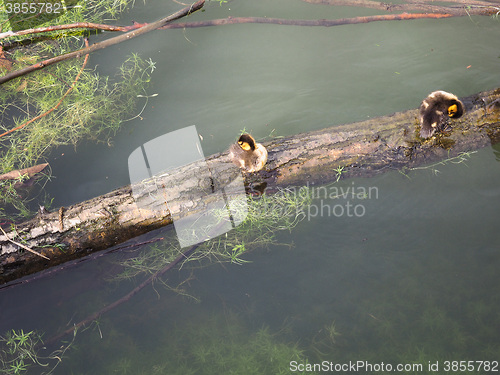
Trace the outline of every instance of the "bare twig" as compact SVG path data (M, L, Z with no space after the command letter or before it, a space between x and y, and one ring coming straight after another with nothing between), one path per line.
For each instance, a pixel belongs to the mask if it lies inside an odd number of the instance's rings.
M437 14L449 14L450 16L481 15L491 15L500 13L499 5L495 2L476 0L448 0L451 2L462 4L457 6L444 6L429 4L425 4L435 0L406 0L406 3L395 4L370 0L302 0L312 4L324 4L328 5L360 7L390 11L399 11L403 12L414 11ZM228 19L163 26L162 29L171 28L189 28L241 23L271 23L285 25L310 26L332 26L350 23L357 23L372 22L362 20L366 17L359 17L358 22L355 18L348 22L335 23L336 19L325 22L294 20L287 20L255 17L237 18L228 17ZM11 31L0 33L0 39L17 36L61 30L76 29L80 28L127 32L145 27L148 23L133 23L133 25L125 26L92 23L86 22L71 23L73 24L57 25L23 30L15 32ZM380 20L389 20L412 19L414 18L392 18L388 19L377 19ZM419 16L415 18L442 18L429 15L427 17ZM190 12L194 12L197 3L191 6Z
M5 236L8 241L30 252L34 254L47 260L51 260L49 258L39 253L24 245L9 238L7 234L1 226L0 229Z
M486 1L476 0L450 0L449 2L457 3L462 5L453 7L430 4L426 4L425 2L431 2L434 0L407 0L406 3L399 3L395 4L368 0L302 0L302 1L314 4L318 4L338 6L347 6L360 7L391 11L409 11L450 13L454 16L464 16L468 14L487 15L495 14L494 8L498 8L498 3L494 3Z
M275 18L259 17L230 17L223 19L219 19L203 21L180 23L164 26L160 28L162 29L194 28L201 27L216 26L232 24L249 23L256 23L301 26L320 26L327 27L351 24L366 23L378 21L405 20L428 18L442 18L453 17L453 14L443 13L427 13L423 14L419 13L404 13L400 14L380 15L370 16L366 16L350 18L332 19L306 20L296 20Z

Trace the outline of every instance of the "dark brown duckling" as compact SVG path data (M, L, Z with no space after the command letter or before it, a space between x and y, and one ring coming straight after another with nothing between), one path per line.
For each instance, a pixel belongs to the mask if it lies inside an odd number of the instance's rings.
M444 131L447 127L449 118L458 118L462 116L464 112L464 107L462 102L453 94L443 91L436 91L431 93L428 97L423 100L419 110L419 118L421 126L420 134L422 138L429 138L436 132Z

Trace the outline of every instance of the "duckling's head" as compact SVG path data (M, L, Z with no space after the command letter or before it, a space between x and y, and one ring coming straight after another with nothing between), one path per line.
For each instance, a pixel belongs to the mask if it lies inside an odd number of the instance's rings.
M255 151L256 147L255 141L253 137L249 134L242 134L238 140L238 143L243 150L246 151L251 151L251 152Z
M451 105L448 108L448 116L451 118L458 118L462 116L463 112L463 105L460 101L456 100L453 100Z

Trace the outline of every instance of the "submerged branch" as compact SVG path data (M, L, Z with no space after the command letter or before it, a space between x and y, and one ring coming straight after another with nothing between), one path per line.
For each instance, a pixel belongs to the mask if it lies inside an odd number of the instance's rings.
M223 19L217 19L205 21L179 23L172 25L166 25L159 28L161 29L193 28L226 25L231 24L256 23L301 26L322 26L326 27L349 24L365 23L376 21L405 20L423 18L441 18L454 16L452 14L445 13L441 14L410 14L369 16L365 17L346 18L330 20L323 19L319 20L300 20L262 17L230 17ZM97 24L80 22L71 24L50 26L33 29L28 29L16 32L8 31L10 32L0 33L0 39L8 37L25 35L53 31L83 28L88 29L95 29L107 31L114 31L127 32L145 27L149 23L137 23L127 26L119 26L103 24ZM441 7L444 12L449 8Z
M189 258L189 257L196 249L200 245L194 245L184 252L171 262L160 270L153 274L124 296L87 317L73 326L47 341L47 343L52 343L57 341L66 335L72 333L77 329L96 320L105 313L128 301L136 294L148 285L153 283L155 279L161 276L165 273L173 268L182 261Z

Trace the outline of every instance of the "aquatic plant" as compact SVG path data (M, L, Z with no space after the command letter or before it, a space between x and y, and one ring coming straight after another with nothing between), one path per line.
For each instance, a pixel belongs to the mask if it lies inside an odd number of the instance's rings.
M344 172L344 168L346 167L343 166L339 166L334 170L336 173L336 182L338 182L339 181L341 177Z
M272 195L265 194L255 199L250 197L246 200L232 206L231 211L234 216L239 216L238 209L243 215L243 209L246 214L244 222L229 232L207 241L200 245L196 250L183 264L189 263L190 268L194 266L196 260L198 265L203 267L211 263L228 262L240 265L249 262L241 257L250 250L259 247L268 246L272 244L278 244L275 238L276 233L280 231L290 231L305 217L304 209L311 201L311 191L304 187L297 190L291 189L284 189ZM122 262L124 270L116 279L118 280L137 276L144 273L151 274L163 268L175 259L179 254L181 250L174 236L167 236L160 244L156 243L142 251L139 255ZM213 217L219 217L221 221L227 213L224 209L212 212ZM203 259L209 262L202 263Z
M333 354L335 350L335 346L337 343L337 338L342 335L337 329L334 320L329 324L325 324L321 330L312 338L311 345L312 350L315 351L319 358L327 358Z
M1 367L0 372L8 374L20 374L26 371L29 366L39 361L36 354L35 347L41 340L41 337L32 331L26 333L22 330L18 331L12 330L5 334L5 337L0 337L0 341L2 344L2 348L0 351L0 359Z
M453 361L458 357L464 360L473 360L478 357L490 359L498 358L499 348L498 339L490 328L500 322L500 315L492 313L499 302L491 297L498 295L497 271L499 262L492 262L487 267L477 256L475 251L470 252L471 257L467 260L467 253L452 257L444 252L433 250L410 257L406 266L400 263L402 254L388 254L387 263L398 263L397 267L387 272L393 274L383 280L371 281L370 295L364 295L362 290L350 290L356 297L356 303L349 307L348 320L339 313L334 318L340 323L342 333L335 344L330 342L328 333L324 326L316 333L311 334L309 351L315 360L334 358L338 362L349 361L352 357L361 358L372 363L410 364L423 365L421 372L417 366L407 374L432 374L437 372L428 368L429 364L440 363L440 371L445 360ZM373 372L389 374L394 372ZM469 275L462 278L456 275Z
M72 345L76 334L75 330L72 341L63 345L58 349L48 355L41 355L43 342L41 334L35 331L24 332L21 328L21 330L11 330L5 333L4 336L0 336L0 374L7 374L12 375L23 374L30 368L34 366L42 367L46 369L42 374L49 374L53 372L56 367L60 364L65 353Z
M417 170L430 170L434 175L438 175L440 172L440 170L436 168L441 165L456 164L463 164L467 165L466 162L468 160L473 156L471 155L477 153L477 151L471 151L467 152L462 152L457 155L429 165L420 167L404 168L398 172L402 173L405 177L409 178L407 172Z
M131 369L128 361L121 357L109 365L110 370L125 365L128 374L165 374L168 370L169 375L203 374L207 375L232 374L236 375L289 374L290 360L305 364L309 361L297 344L288 342L277 333L273 333L270 328L265 326L257 330L250 329L236 313L226 311L208 316L202 316L172 327L168 323L161 328L169 333L162 334L152 350L146 357L138 352ZM307 372L308 375L316 372ZM301 374L306 372L296 372Z
M83 138L111 144L111 139L125 119L135 110L138 94L144 94L155 64L151 61L145 61L135 54L125 61L114 79L102 76L85 66L83 59L74 59L46 67L38 71L3 84L0 93L0 174L29 167L46 159L54 148L63 145L77 145ZM80 29L55 31L47 34L43 40L33 39L28 43L19 36L4 39L4 53L12 63L12 69L19 69L37 62L48 56L60 55L80 47L84 43L82 37L89 33ZM112 0L96 1L90 0L69 8L57 18L47 19L45 23L36 17L8 18L7 12L0 12L0 31L10 31L14 29L80 22L98 22L104 18L113 18L131 2L127 0ZM25 181L1 180L0 185L0 201L10 207L10 211L2 209L0 217L12 219L31 215L28 204L29 194L20 193L15 185ZM50 179L50 172L41 178L43 183ZM2 2L0 10L6 7Z

